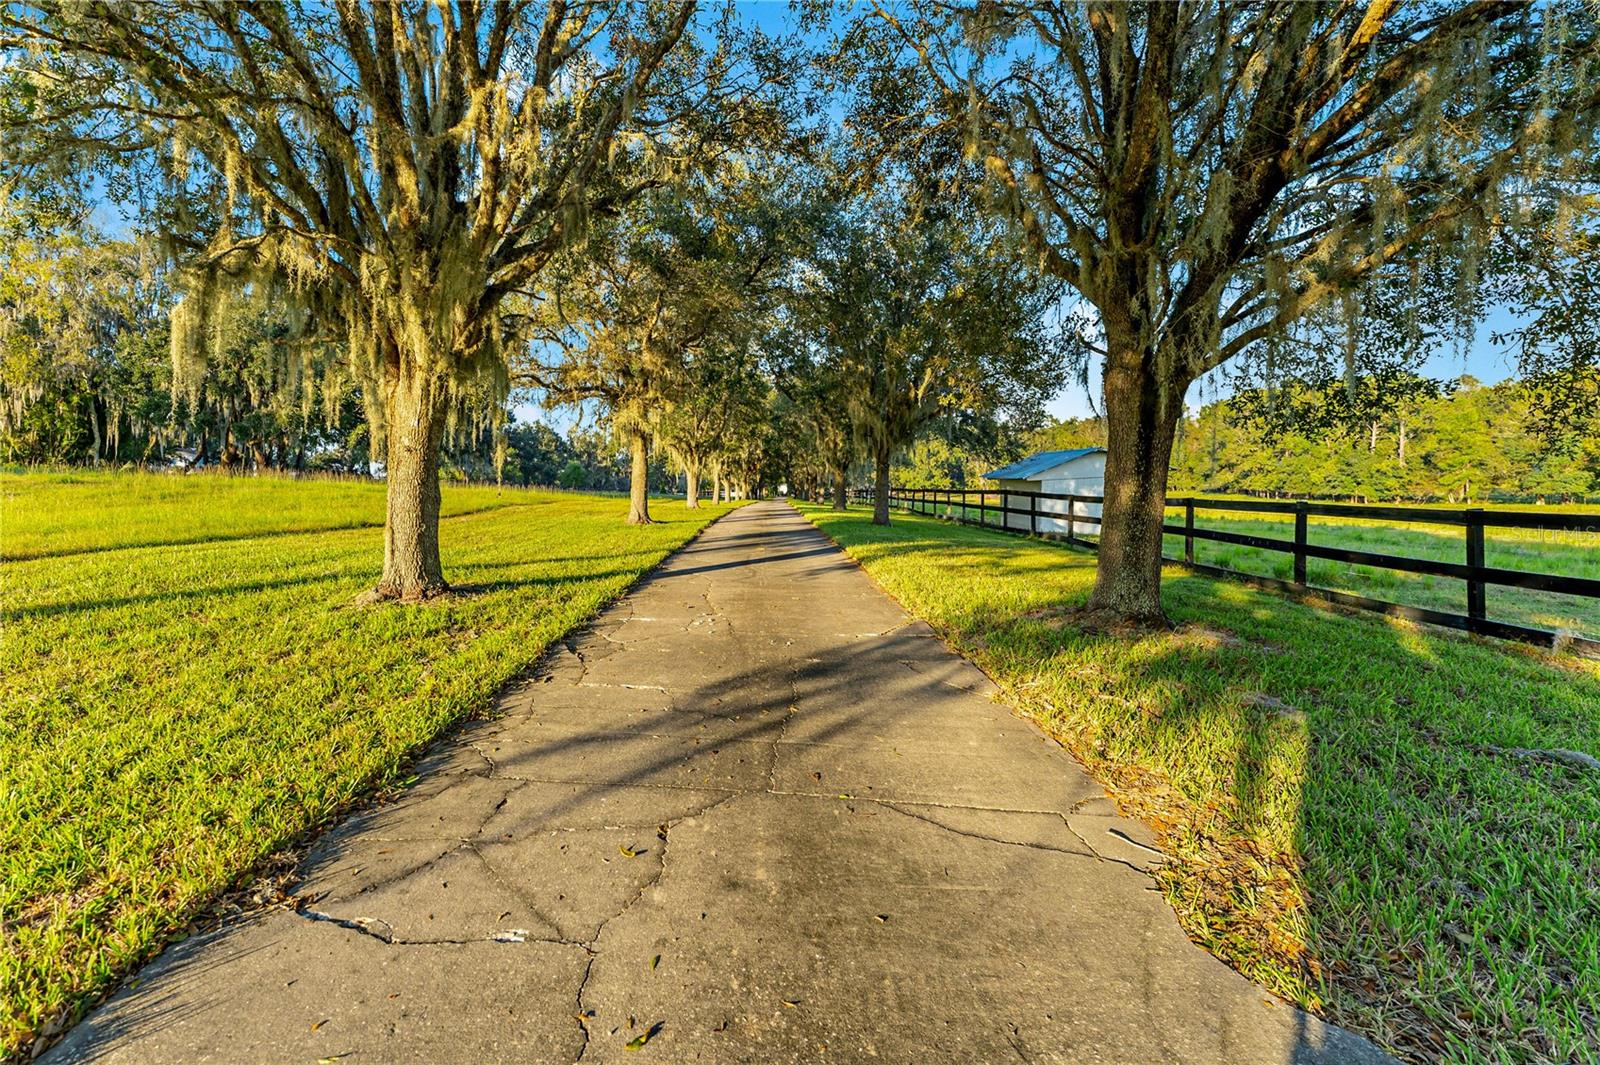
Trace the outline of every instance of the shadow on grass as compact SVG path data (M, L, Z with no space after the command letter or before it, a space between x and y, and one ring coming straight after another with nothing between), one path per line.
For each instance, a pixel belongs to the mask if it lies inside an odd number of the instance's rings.
M384 519L360 519L334 524L242 532L221 532L196 536L160 538L142 542L78 547L17 553L0 553L0 562L23 562L176 547L186 547L276 539L369 529L383 529ZM559 500L528 500L523 502L490 504L450 513L440 518L441 523L507 510L521 509L553 503Z
M1085 635L1065 615L1089 596L1095 556L1058 545L898 515L886 531L856 512L843 519L813 513L883 584L989 670L1116 793L1124 807L1160 829L1177 862L1169 864L1163 884L1191 937L1257 980L1416 1059L1577 1060L1596 1051L1594 1001L1600 1001L1600 913L1588 888L1600 864L1600 780L1590 771L1517 756L1517 750L1560 748L1600 754L1600 670L1526 649L1352 612L1295 604L1262 591L1174 569L1167 572L1163 594L1178 631L1135 639Z

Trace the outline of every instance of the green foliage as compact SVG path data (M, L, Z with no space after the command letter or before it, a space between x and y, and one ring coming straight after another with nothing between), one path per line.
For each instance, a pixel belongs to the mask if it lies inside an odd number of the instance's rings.
M1269 989L1418 1060L1493 1065L1585 1060L1593 1045L1592 1004L1600 998L1600 914L1594 906L1593 871L1600 862L1600 794L1584 769L1515 756L1514 749L1560 748L1600 755L1600 666L1386 621L1319 611L1237 584L1169 571L1163 591L1177 629L1134 637L1082 633L1070 611L1086 602L1094 581L1094 556L1056 545L909 517L888 528L871 525L860 509L844 516L812 508L806 512L914 614L927 620L1100 778L1124 809L1156 827L1169 858L1160 881L1189 936Z
M180 930L210 900L262 860L380 785L402 783L408 759L449 724L489 709L496 691L530 667L549 643L583 621L725 508L675 514L649 528L620 528L623 500L487 489L445 489L444 553L470 593L425 606L346 609L351 597L377 579L384 489L368 483L310 485L285 479L78 474L3 476L8 550L35 556L6 562L0 702L0 909L6 916L0 960L0 1055L16 1051L55 1014L85 1005Z
M583 466L578 460L572 459L561 472L559 478L559 483L561 487L572 489L584 487L587 475Z
M538 343L518 368L518 380L538 390L548 406L598 403L609 426L624 439L662 440L685 470L696 476L709 465L747 473L745 460L764 433L767 383L761 378L752 345L772 311L772 284L788 266L791 206L773 175L736 161L670 191L642 197L632 208L594 231L588 243L563 259L533 330Z
M832 206L822 219L793 303L796 332L805 339L788 352L787 376L814 381L807 401L847 412L855 444L873 459L882 477L895 450L911 443L922 429L939 418L958 424L1005 417L1026 425L1061 384L1063 370L1044 320L1054 293L1017 259L1014 246L998 231L908 204L904 189L889 189ZM834 423L813 415L814 430L822 440Z
M1172 491L1270 492L1296 496L1345 496L1377 501L1436 499L1462 503L1504 497L1531 497L1600 494L1600 420L1590 420L1552 443L1534 416L1535 398L1516 380L1488 387L1465 377L1447 394L1420 393L1411 399L1371 409L1367 421L1351 425L1341 417L1326 422L1318 411L1324 401L1315 391L1278 390L1279 409L1296 404L1312 411L1290 423L1308 427L1298 431L1255 416L1266 400L1260 395L1211 403L1186 421L1173 457ZM1336 427L1320 434L1313 428L1320 423Z
M15 462L98 461L120 457L126 428L135 455L157 444L166 411L159 409L165 396L164 354L152 359L152 348L165 339L165 287L147 246L137 241L109 240L61 215L61 208L42 200L12 197L0 204L0 460Z

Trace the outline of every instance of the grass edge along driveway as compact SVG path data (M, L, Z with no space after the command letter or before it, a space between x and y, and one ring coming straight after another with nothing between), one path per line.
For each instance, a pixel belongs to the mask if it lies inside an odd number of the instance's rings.
M1516 749L1567 749L1600 755L1600 665L1385 619L1318 610L1243 585L1168 568L1163 594L1176 631L1132 639L1084 635L1065 612L1088 599L1095 556L1059 545L899 514L887 528L870 525L868 511L799 508L898 600L996 678L1008 696L1084 762L1125 809L1156 827L1169 857L1160 885L1190 937L1265 987L1416 1061L1492 1063L1600 1061L1600 772L1511 753Z
M446 572L459 594L421 606L348 607L381 569L380 529L334 529L116 549L101 544L81 552L0 564L3 598L0 685L0 1057L23 1057L40 1034L58 1030L186 926L217 894L241 883L265 860L373 790L401 779L411 757L450 725L490 708L496 692L534 664L548 645L593 616L730 506L687 511L680 502L658 502L656 526L625 526L626 499L516 492L512 503L444 519L441 534ZM193 496L163 491L129 527L168 528L182 542ZM8 516L28 506L27 476L6 478ZM84 505L125 482L87 484ZM293 493L295 483L262 480L261 493Z

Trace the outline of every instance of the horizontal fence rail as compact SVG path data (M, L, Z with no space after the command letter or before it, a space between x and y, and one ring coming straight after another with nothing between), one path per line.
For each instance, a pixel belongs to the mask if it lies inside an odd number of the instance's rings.
M1485 529L1600 532L1600 516L1591 515L1247 499L1176 497L1167 500L1168 510L1182 509L1183 524L1163 523L1163 533L1184 537L1184 557L1163 556L1200 572L1232 578L1266 588L1479 634L1543 645L1565 642L1584 654L1600 656L1600 641L1490 618L1487 614L1487 587L1504 586L1600 600L1600 580L1494 567L1485 564ZM888 502L893 508L999 531L1051 537L1094 549L1099 535L1101 496L1016 491L890 488ZM1462 527L1464 538L1464 562L1458 563L1331 547L1308 542L1309 518L1326 517ZM1463 580L1466 586L1466 614L1399 604L1307 583L1307 560L1314 559ZM1194 541L1205 540L1292 555L1293 580L1254 575L1194 561ZM1293 540L1196 527L1195 509L1280 515L1294 522ZM876 498L873 490L851 489L849 502L872 504Z

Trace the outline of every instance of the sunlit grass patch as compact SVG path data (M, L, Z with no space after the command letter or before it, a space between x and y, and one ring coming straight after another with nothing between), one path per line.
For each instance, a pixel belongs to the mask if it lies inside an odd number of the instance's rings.
M183 474L131 474L78 469L49 472L0 473L0 559L9 560L163 544L196 543L223 539L383 525L386 486L367 480L320 478L298 479L283 475L231 476L218 472ZM555 498L554 494L482 486L453 486L445 492L442 511L449 516Z
M444 489L443 563L459 594L421 606L349 607L381 571L381 530L365 526L383 520L381 485L138 477L94 477L68 485L56 477L7 477L2 547L10 556L14 513L40 557L0 563L4 631L0 666L0 1056L23 1045L41 1026L100 992L266 856L399 772L410 754L454 722L488 707L495 690L531 666L549 643L588 617L727 507L657 506L658 525L625 527L626 500L487 489ZM83 513L50 514L62 505L121 513L104 528ZM122 548L156 535L165 543ZM305 520L318 532L289 531Z
M1600 1061L1600 772L1512 752L1556 748L1600 755L1600 664L1460 636L1377 616L1308 607L1241 584L1169 569L1163 596L1178 629L1135 639L1083 635L1067 610L1088 599L1096 558L1064 546L898 514L888 529L871 525L866 512L803 511L865 566L883 586L991 673L1017 705L1036 716L1110 788L1124 808L1157 827L1171 856L1161 884L1190 936L1265 986L1420 1061L1483 1062Z
M1600 578L1600 510L1575 506L1540 508L1551 514L1594 514L1593 530L1554 530L1490 528L1485 529L1485 564L1492 567L1592 579ZM1308 524L1308 542L1314 545L1458 564L1466 562L1465 533L1462 526L1391 522L1312 515ZM1312 558L1307 563L1307 581L1312 586L1360 594L1401 604L1461 614L1466 613L1466 584L1463 580ZM1600 600L1494 585L1488 588L1489 616L1497 620L1600 637ZM1195 561L1252 575L1292 579L1293 562L1291 554L1195 538ZM1293 541L1295 531L1292 516L1232 512L1196 507L1195 528ZM1184 556L1184 537L1170 533L1164 537L1164 554L1175 559ZM1181 507L1168 510L1168 523L1183 524ZM1534 507L1508 508L1527 512Z

